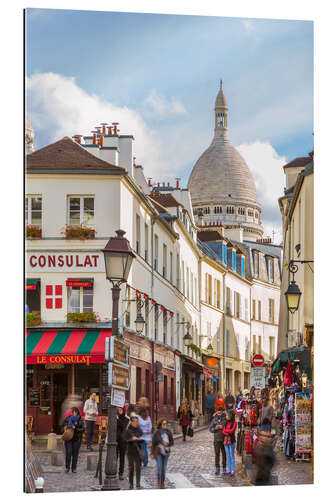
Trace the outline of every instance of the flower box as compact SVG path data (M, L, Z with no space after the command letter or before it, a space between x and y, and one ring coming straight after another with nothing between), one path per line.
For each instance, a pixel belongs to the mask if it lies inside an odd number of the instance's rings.
M96 231L93 229L89 227L85 226L81 224L82 225L77 225L75 226L71 225L67 225L65 229L61 234L65 234L65 239L78 239L83 241L86 240L91 240L95 238Z
M70 323L84 323L95 322L99 322L100 320L98 316L95 312L84 312L80 313L70 312L72 313L67 313L67 322Z
M29 327L38 326L42 324L40 313L32 312L28 313L26 313L26 326Z
M27 225L26 228L26 238L31 239L41 239L42 235L42 231L40 226L31 225Z

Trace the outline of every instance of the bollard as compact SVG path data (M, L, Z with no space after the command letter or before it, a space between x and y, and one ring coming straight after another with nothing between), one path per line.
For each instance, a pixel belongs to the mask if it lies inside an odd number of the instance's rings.
M58 449L57 448L57 435L54 433L49 433L48 435L47 446L47 450L51 450L50 451Z
M97 455L95 455L89 454L91 455L87 455L87 470L91 471L96 470L97 464Z
M51 465L58 466L63 466L64 464L64 454L62 453L56 452L52 452L51 457Z

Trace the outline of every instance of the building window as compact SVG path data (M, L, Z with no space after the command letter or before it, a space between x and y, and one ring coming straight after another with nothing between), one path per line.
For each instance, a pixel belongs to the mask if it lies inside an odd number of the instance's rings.
M210 213L210 207L204 207L204 214L209 215Z
M145 302L145 334L148 338L149 334L149 302L147 299Z
M272 282L274 281L274 260L272 258L268 258L267 260L268 274L268 279L271 283Z
M181 272L182 288L182 292L185 296L185 270L184 261L182 261L181 268Z
M217 294L216 307L220 309L221 307L221 284L220 280L217 280Z
M154 309L154 339L155 341L158 340L158 326L159 312L159 308L158 304L155 304Z
M28 313L32 312L37 313L41 313L41 302L40 283L40 279L35 279L33 280L27 279L26 282L25 308L25 312Z
M130 288L128 287L126 287L126 300L125 305L126 303L125 318L125 326L130 327L130 308L131 302L129 302L131 298L130 295Z
M194 278L194 304L197 308L198 305L197 300L197 278Z
M158 248L159 246L158 241L158 237L156 234L154 237L154 270L157 271L158 271Z
M222 214L222 208L221 206L218 206L214 207L214 214Z
M163 312L163 344L167 345L166 344L168 343L167 326L167 312L165 309Z
M234 214L234 207L232 206L227 206L226 211L227 214Z
M163 244L163 265L162 274L165 279L167 276L167 248L166 244Z
M42 197L34 196L30 196L25 198L25 221L26 225L34 225L40 227L42 226Z
M174 378L171 378L170 398L171 398L170 404L173 405L174 405L174 397L175 393L174 388Z
M173 283L173 254L174 253L170 252L170 282Z
M258 300L258 321L261 321L261 301Z
M208 302L211 306L212 302L212 277L209 273L208 275Z
M259 217L259 216L258 212L255 212L255 218L258 219Z
M145 253L144 257L146 262L148 262L148 257L149 239L149 235L148 224L145 223Z
M274 299L269 299L269 322L274 323Z
M254 276L257 277L259 276L259 253L257 252L253 252L254 268Z
M238 215L245 215L245 209L243 208L238 208Z
M262 337L260 336L258 336L259 343L258 348L258 353L261 354L262 354Z
M231 315L232 314L231 307L231 291L229 287L226 287L226 313Z
M252 303L252 319L254 319L255 321L256 317L256 302L253 298Z
M226 345L225 350L226 348L226 354L224 355L229 356L230 354L230 330L228 329L226 329Z
M179 351L180 347L180 328L179 321L180 323L179 313L176 314L177 331L177 348Z
M77 196L73 197L68 197L68 225L77 225L84 224L91 227L94 223L94 197L88 196Z
M248 210L248 216L253 217L253 210Z
M79 287L68 287L68 312L80 313L85 312L93 312L93 288Z
M142 395L142 382L141 373L141 369L140 367L136 367L136 400L137 402Z
M234 314L236 318L240 318L240 294L238 292L234 292Z
M269 339L269 355L271 360L273 360L275 356L275 337L270 336Z
M177 252L176 261L176 285L179 290L180 290L180 258L178 253Z
M170 319L170 345L173 347L175 347L174 340L174 320L172 316Z
M255 353L256 353L256 347L257 349L256 342L256 337L257 336L253 335L253 341L252 352Z
M245 318L244 316L245 321L249 321L248 312L248 298L245 298Z
M140 255L141 237L141 230L140 226L141 226L140 220L140 216L136 214L136 253Z
M168 404L167 395L168 397L168 391L167 376L164 375L164 379L163 396L163 404L166 405Z
M191 291L190 289L191 300L190 298L192 305L193 303L193 287L194 289L193 280L193 274L191 271L191 281L190 285Z

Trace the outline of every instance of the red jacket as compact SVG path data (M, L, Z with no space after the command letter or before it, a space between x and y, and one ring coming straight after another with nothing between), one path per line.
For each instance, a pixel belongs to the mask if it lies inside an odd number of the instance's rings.
M235 433L237 426L237 424L235 420L232 425L231 421L227 421L227 422L222 430L222 434L225 436L230 436L231 438L231 443L234 443L235 441Z
M216 411L218 407L222 407L224 410L225 406L225 400L224 398L222 399L216 399L215 404L215 408L214 406L215 411Z

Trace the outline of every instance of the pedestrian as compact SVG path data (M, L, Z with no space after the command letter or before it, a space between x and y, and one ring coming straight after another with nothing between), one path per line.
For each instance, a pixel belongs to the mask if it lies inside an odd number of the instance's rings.
M262 406L259 413L259 423L262 425L265 419L267 420L269 424L265 424L270 426L271 431L271 427L273 415L273 407L268 403L268 399L265 395L262 402Z
M213 394L209 391L208 392L206 396L206 411L209 417L209 423L212 419L212 417L214 413L215 403L215 399L216 399Z
M223 474L226 475L226 454L224 444L224 435L222 434L222 430L226 423L226 416L225 412L222 407L218 407L216 413L213 417L209 428L210 432L214 434L214 443L215 461L215 465L216 469L215 474L218 475L220 474L220 454L222 454Z
M188 427L192 424L193 415L191 411L186 398L185 397L182 401L181 405L178 410L177 415L177 417L182 428L183 440L184 441L186 440L186 436L188 431Z
M168 427L168 422L166 419L162 419L158 422L157 429L153 435L152 442L152 454L156 459L157 463L157 467L158 485L160 489L165 489L166 472L168 460L170 453L170 448L174 443L173 436L171 432Z
M129 418L132 416L137 416L136 413L135 409L135 405L133 404L129 404L127 408L126 413Z
M124 438L127 443L127 452L129 475L129 481L130 489L134 489L134 468L136 475L136 489L142 489L140 484L141 478L141 453L140 449L143 441L142 435L144 435L139 427L138 416L130 416L130 422L125 432Z
M78 407L73 407L70 415L65 418L62 424L64 429L73 429L74 433L72 439L68 441L64 441L65 447L66 457L65 459L66 473L69 473L71 467L72 469L72 473L76 473L79 451L81 444L82 439L82 435L84 431L84 422L80 415Z
M93 451L91 444L94 432L96 419L98 415L98 406L96 400L96 393L94 392L90 394L90 398L86 400L83 411L85 415L86 433L86 444L88 450Z
M232 395L230 390L229 390L225 399L225 408L228 412L228 410L232 410L235 406L235 399L233 395Z
M271 472L275 462L275 458L273 441L273 437L270 431L270 427L271 426L267 425L269 421L265 418L262 425L258 428L258 440L256 445L253 451L253 455L255 459L255 484L258 486L269 485L271 478Z
M119 460L119 481L124 479L123 473L124 475L124 467L126 448L127 444L124 438L124 433L128 426L129 422L129 418L125 414L123 407L117 407L117 460Z
M215 401L214 409L216 413L218 407L222 407L224 410L225 406L225 398L224 400L222 392L219 392Z
M149 414L148 410L149 406L141 406L138 413L138 418L139 426L143 433L143 447L145 454L145 459L143 465L145 468L148 464L148 446L150 442L151 444L152 438L152 423Z
M235 421L235 416L233 411L229 410L226 415L226 422L222 430L224 437L224 445L226 453L227 462L227 466L228 470L226 474L234 477L235 461L235 449L236 443L235 434L237 425Z
M242 392L241 388L238 388L238 393L236 397L236 407L237 407L239 403L242 399Z

